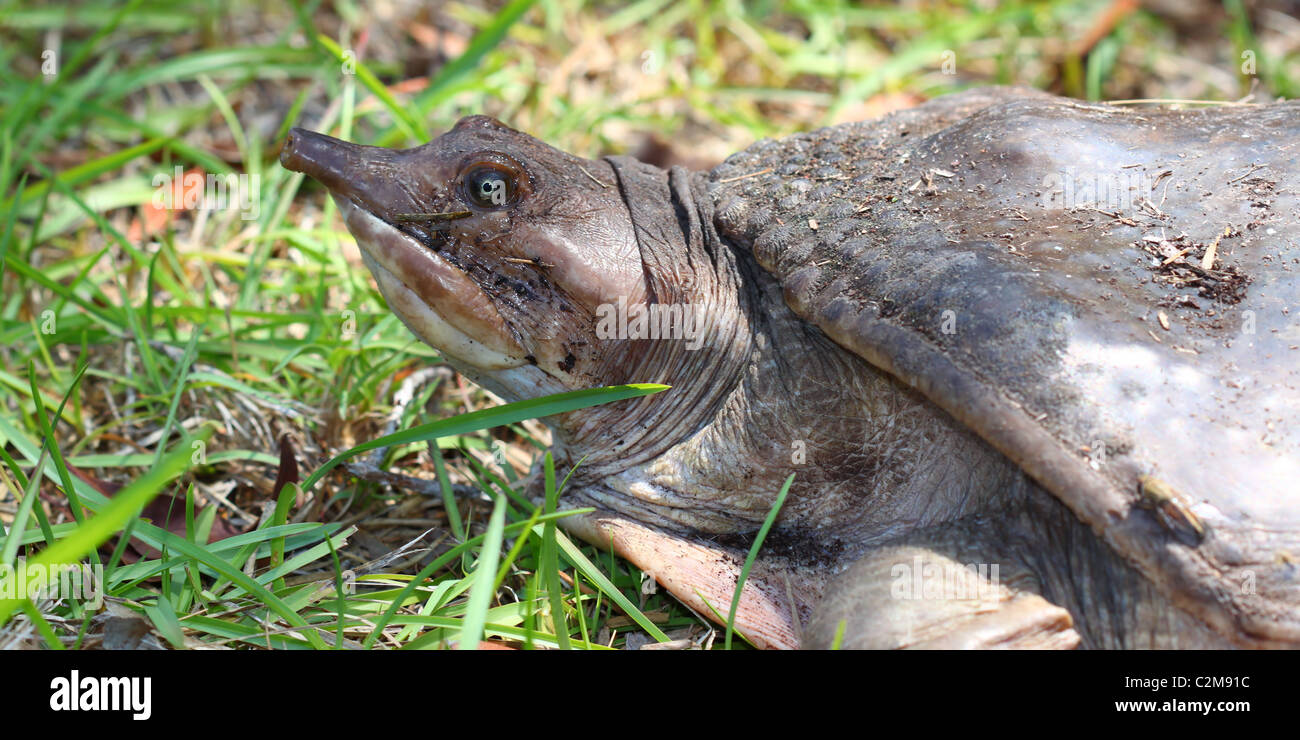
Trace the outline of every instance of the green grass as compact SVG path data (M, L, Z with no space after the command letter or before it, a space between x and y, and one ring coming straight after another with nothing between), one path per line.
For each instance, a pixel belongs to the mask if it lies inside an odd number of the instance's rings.
M584 157L635 150L652 131L698 162L714 160L759 138L807 129L980 83L1027 84L1087 98L1175 97L1235 100L1255 82L1238 67L1251 51L1261 95L1293 95L1300 89L1300 47L1230 1L1214 44L1188 45L1171 21L1142 10L1120 23L1085 57L1071 49L1099 14L1099 2L1044 2L895 4L687 2L656 0L604 5L567 0L448 4L443 17L374 18L362 3L149 2L60 6L31 3L0 7L0 264L0 564L85 561L103 566L112 605L143 615L163 643L288 649L354 646L373 648L476 647L482 638L527 647L594 648L705 630L695 616L664 594L643 594L641 572L607 553L572 542L557 527L565 471L551 468L544 432L526 421L556 408L526 405L487 411L483 394L439 375L396 400L407 376L440 361L388 312L365 270L347 256L355 246L320 188L279 167L275 156L290 124L366 143L402 146L420 143L468 113L488 113ZM237 210L177 210L163 224L147 221L158 177L176 169L259 178L247 219ZM77 605L0 600L0 643L78 648L98 638L92 612ZM426 498L356 477L337 462L343 455L363 456L379 469L422 475L438 492ZM392 548L428 528L418 547L391 561L370 564L356 541L382 518L421 522L380 532ZM547 504L528 502L516 467L484 455L495 440L542 468ZM282 434L292 437L302 480L272 499ZM138 515L157 495L172 495L184 531ZM242 533L211 543L209 533L229 520Z

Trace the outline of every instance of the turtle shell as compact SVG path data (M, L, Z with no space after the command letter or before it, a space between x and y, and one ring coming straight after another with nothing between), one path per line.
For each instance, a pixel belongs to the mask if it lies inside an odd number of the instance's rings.
M885 118L754 144L708 174L720 232L781 281L789 307L837 342L912 386L987 440L1057 497L1177 604L1244 645L1300 643L1300 102L1177 110L1084 103L1021 89L983 89L941 98Z

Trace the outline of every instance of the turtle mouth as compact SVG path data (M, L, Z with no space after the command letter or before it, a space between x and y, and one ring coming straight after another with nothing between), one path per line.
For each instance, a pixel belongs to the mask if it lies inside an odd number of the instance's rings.
M451 358L477 369L500 370L518 367L528 363L527 354L490 298L467 273L452 263L436 249L441 233L424 234L407 224L398 225L378 216L362 204L336 193L334 197L349 229L358 242L364 259L391 308L416 335Z
M411 192L402 183L420 181L421 171L414 170L409 150L399 151L358 145L294 127L287 136L279 158L284 167L316 179L330 191L391 309L415 334L463 368L497 371L515 368L526 363L527 352L486 292L442 248L448 245L447 221L435 219L426 231L419 221L401 223L402 217L385 218L379 215L415 203Z

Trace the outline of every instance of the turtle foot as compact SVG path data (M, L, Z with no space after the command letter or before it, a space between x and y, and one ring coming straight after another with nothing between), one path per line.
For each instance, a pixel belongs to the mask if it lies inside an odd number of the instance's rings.
M746 553L706 539L676 534L605 511L563 519L561 526L574 535L597 546L609 548L643 570L680 601L700 615L719 623L725 623ZM753 645L763 649L798 649L801 645L801 625L807 620L827 578L823 570L790 562L785 557L760 555L749 572L736 612L735 630Z
M871 551L829 584L805 631L805 647L818 649L1070 649L1078 646L1081 640L1068 611L1046 600L1032 588L1032 579L1024 569L1012 563L964 563L935 550L913 546L889 546Z

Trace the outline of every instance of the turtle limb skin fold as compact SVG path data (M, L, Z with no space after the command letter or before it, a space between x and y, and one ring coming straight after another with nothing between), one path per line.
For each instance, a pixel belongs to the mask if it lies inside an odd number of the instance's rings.
M1002 648L1067 649L1075 647L1117 649L1226 648L1233 644L1175 606L1155 587L1096 537L1069 510L1029 480L1003 490L1004 509L975 514L953 522L915 530L894 541L870 551L828 583L804 633L804 648L830 648L843 621L842 648Z
M990 578L987 567L983 573L934 550L906 546L881 548L862 558L831 584L805 630L804 647L823 650L833 646L848 649L1073 649L1081 642L1069 612L1027 588L1013 588ZM1025 570L1016 570L1017 581L1032 579ZM1000 565L996 573L1000 579L1012 575Z

